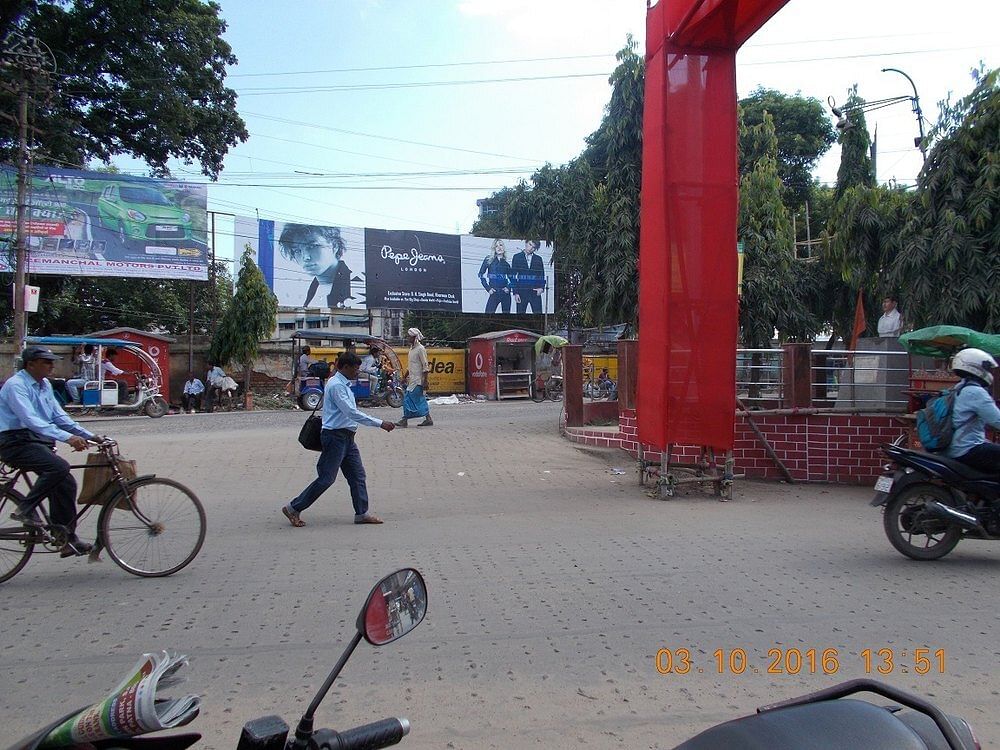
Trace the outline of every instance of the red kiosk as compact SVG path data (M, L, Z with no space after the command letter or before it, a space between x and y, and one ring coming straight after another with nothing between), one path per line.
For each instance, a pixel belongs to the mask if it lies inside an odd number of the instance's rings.
M490 400L513 398L530 398L534 369L534 344L541 335L521 328L482 334L468 339L467 355L468 391L470 395L481 395Z
M145 350L156 362L160 369L162 376L161 392L167 399L169 394L170 364L170 344L176 340L168 336L143 331L128 327L121 327L87 334L95 338L108 338L134 342ZM126 351L122 351L117 355L116 362L117 367L129 373L140 371L142 367L138 359ZM136 388L135 375L122 376L130 388Z

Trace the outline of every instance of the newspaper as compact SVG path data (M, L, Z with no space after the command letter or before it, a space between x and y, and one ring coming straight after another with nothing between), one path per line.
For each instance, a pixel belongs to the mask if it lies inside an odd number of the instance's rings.
M40 746L44 748L66 747L79 743L115 738L123 738L185 725L199 714L201 698L193 694L175 699L167 699L156 696L157 691L183 682L185 677L176 673L189 662L186 656L167 651L151 654L144 654L124 680L102 701L80 712L49 733Z

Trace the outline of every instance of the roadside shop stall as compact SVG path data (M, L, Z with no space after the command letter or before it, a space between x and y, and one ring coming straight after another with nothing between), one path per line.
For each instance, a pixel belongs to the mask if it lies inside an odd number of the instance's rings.
M467 353L468 391L471 396L481 395L490 400L531 397L535 360L534 345L541 335L521 328L477 335L468 340Z

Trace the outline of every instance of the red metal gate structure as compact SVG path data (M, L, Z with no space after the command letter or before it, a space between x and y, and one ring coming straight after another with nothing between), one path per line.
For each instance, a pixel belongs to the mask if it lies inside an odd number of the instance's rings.
M736 398L735 365L738 331L737 262L738 179L735 56L739 47L785 4L788 0L662 0L647 11L647 24L640 251L638 439L663 451L670 444L697 445L726 450L733 448Z

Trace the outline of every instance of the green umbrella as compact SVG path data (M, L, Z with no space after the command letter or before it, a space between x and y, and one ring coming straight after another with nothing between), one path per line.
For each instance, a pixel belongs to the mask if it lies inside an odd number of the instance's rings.
M541 353L543 346L547 343L551 345L552 347L557 348L567 345L569 341L561 336L553 335L546 335L540 337L535 344L535 349L536 355Z
M1000 356L1000 335L983 333L964 327L945 325L927 327L901 335L899 341L909 353L941 358L950 357L960 349L970 347L981 349L994 356Z

